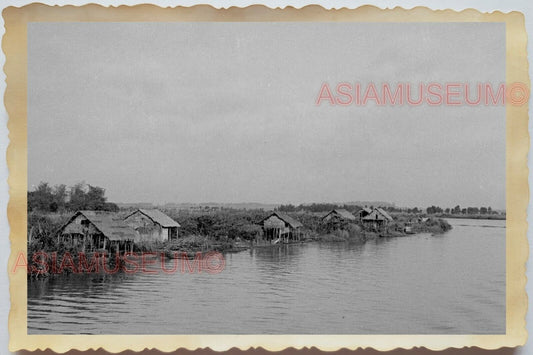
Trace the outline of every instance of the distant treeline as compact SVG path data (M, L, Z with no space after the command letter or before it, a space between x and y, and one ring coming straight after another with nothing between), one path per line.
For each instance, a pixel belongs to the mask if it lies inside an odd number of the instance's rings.
M90 210L111 211L115 212L120 209L115 203L107 202L105 195L105 189L99 187L83 183L79 183L69 187L63 184L51 186L46 182L41 182L33 191L29 191L27 197L28 211L55 212L85 210Z
M389 206L373 205L363 206L352 204L345 204L323 203L313 203L311 204L306 204L294 205L290 204L284 205L280 205L276 210L283 212L295 212L299 211L310 212L326 212L330 211L334 209L345 209L353 213L357 213L357 212L365 207L372 209L375 207L380 207L389 212L399 212L418 213L422 213L423 211L417 207L411 208L400 208L393 206Z
M426 209L427 214L438 214L459 215L498 215L502 213L493 210L491 207L469 207L463 208L459 205L454 206L456 207L450 208L442 208L438 206L431 206Z

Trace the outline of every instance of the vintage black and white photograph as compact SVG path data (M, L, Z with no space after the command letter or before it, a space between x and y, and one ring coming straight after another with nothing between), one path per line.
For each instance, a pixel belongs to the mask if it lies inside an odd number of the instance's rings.
M34 22L28 24L27 169L27 334L125 334L506 334L506 104L506 23L436 22L388 23L338 22Z

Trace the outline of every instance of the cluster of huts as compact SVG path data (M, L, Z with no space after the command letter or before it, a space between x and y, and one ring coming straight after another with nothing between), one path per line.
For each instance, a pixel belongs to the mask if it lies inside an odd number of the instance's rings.
M335 209L331 211L323 217L323 220L326 221L333 219L337 219L351 221L356 221L358 218L361 223L377 227L380 227L394 220L383 208L372 208L364 207L357 213L357 217L348 211L344 209Z
M302 223L284 213L278 212L273 212L259 223L262 227L263 231L263 239L275 242L287 242L291 240L296 241L300 240L302 236ZM354 222L358 219L364 225L373 230L379 231L390 222L394 220L383 208L375 208L371 209L366 207L358 212L358 218L345 209L335 209L326 214L322 219L323 221L342 220L350 222Z
M115 213L96 211L79 211L72 215L69 219L57 232L58 242L68 242L84 251L104 250L124 252L132 251L135 243L159 241L161 242L174 240L178 238L178 231L180 224L162 212L156 209L139 209L123 217ZM263 232L262 239L272 243L299 241L303 235L302 230L303 224L285 213L275 211L259 222ZM364 208L358 212L357 217L345 209L334 209L323 217L323 221L339 220L354 221L358 219L363 224L375 229L379 229L394 219L382 208Z
M118 251L133 251L134 244L146 241L170 241L178 238L179 223L157 209L139 209L123 217L114 213L99 211L78 211L61 227L57 233L58 242L67 242L85 251L101 250Z

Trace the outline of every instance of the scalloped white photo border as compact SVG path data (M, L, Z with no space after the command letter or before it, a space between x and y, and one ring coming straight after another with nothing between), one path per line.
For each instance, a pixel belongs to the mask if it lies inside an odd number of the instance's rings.
M433 9L451 9L459 11L469 8L473 8L482 12L491 12L497 10L504 12L519 11L524 14L526 30L528 34L528 53L532 53L533 47L530 33L533 33L533 3L529 0L510 0L503 3L497 0L473 1L448 0L442 1L431 0L427 1L418 0L414 1L371 1L354 3L353 1L270 1L264 5L274 8L278 7L293 6L297 8L312 4L318 4L328 9L345 7L354 8L365 4L374 5L381 8L392 8L396 6L401 6L407 9L417 6L423 6ZM9 297L9 285L7 269L7 262L10 253L9 228L7 217L7 203L9 199L7 181L8 173L5 155L8 144L7 113L3 104L0 113L0 159L0 260L4 270L0 275L0 319L6 326L10 306ZM206 1L202 2L186 1L170 1L155 1L149 2L163 7L180 5L189 6L200 4L209 4L216 8L226 8L230 6L242 7L259 3L251 1ZM104 6L133 5L147 3L142 1L125 1L90 1ZM0 353L7 353L8 342L9 336L7 332L7 327L0 327L0 329L4 329L0 335ZM41 1L41 3L52 5L83 5L89 2L72 0L70 1ZM531 200L528 207L528 241L533 241L533 234L531 226L533 221ZM2 8L10 6L22 6L32 2L29 1L3 0ZM527 343L522 349L518 350L517 354L533 354L533 347ZM529 332L533 330L531 312L527 313L527 328ZM529 173L529 183L533 181L532 172L532 159L529 155L528 159ZM1 72L0 91L5 93L5 73ZM0 55L0 63L3 67L5 63L5 57L3 51ZM533 125L530 120L528 124L530 135L530 144L533 129ZM528 268L527 275L529 279L533 279L533 271ZM4 34L3 18L0 18L2 35ZM530 282L527 286L528 293L533 290ZM528 74L531 78L532 70L530 65ZM529 113L533 104L530 99Z

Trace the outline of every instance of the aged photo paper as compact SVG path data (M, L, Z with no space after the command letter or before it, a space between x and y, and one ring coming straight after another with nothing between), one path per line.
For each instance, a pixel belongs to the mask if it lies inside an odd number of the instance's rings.
M273 9L262 6L222 9L205 6L162 8L152 5L105 7L93 4L79 7L35 4L3 10L6 32L2 40L7 87L5 95L10 143L7 153L11 252L8 267L11 301L9 320L10 351L48 349L59 352L102 348L110 352L210 348L216 351L260 347L272 351L309 346L328 351L371 347L378 350L419 347L435 350L466 347L490 349L523 345L527 339L525 320L527 305L525 266L528 254L526 213L529 193L527 178L529 81L524 16L519 12L435 11L423 7L385 10L368 5L355 9L327 10L319 6Z

